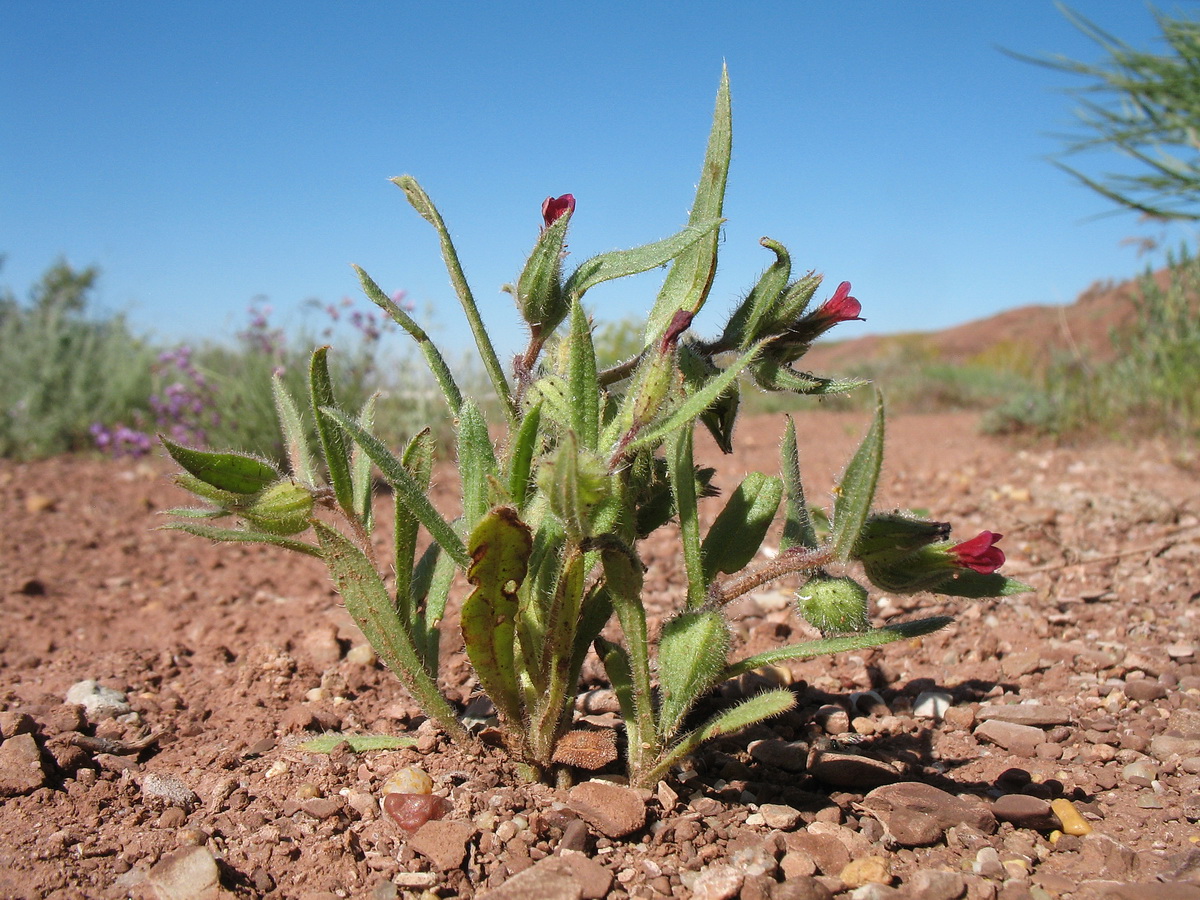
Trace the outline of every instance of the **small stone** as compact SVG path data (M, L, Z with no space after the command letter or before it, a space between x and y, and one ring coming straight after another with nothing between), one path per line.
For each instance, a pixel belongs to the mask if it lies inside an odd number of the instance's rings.
M839 877L847 887L856 888L868 884L890 884L892 880L889 861L882 857L870 856L850 861L839 873Z
M845 845L835 836L828 834L819 834L804 830L785 834L784 845L786 849L782 867L788 873L788 857L794 854L803 854L816 865L816 870L825 875L837 875L850 861L850 854ZM801 874L804 867L802 860L792 863L797 870L797 874Z
M25 508L27 512L34 514L52 512L56 509L57 502L54 498L40 494L30 494L25 499Z
M1130 700L1146 702L1162 699L1167 696L1167 690L1159 681L1146 678L1126 681L1124 688L1124 693Z
M1051 808L1060 821L1064 834L1082 836L1088 834L1094 829L1085 821L1072 802L1064 798L1059 798L1051 801Z
M965 823L987 834L996 830L996 818L983 806L968 802L930 785L918 782L904 782L878 788L870 792L859 805L873 814L884 825L886 839L891 843L907 847L930 845L940 840L947 828Z
M1024 794L1006 794L997 799L992 806L992 813L999 820L1009 822L1017 827L1047 832L1060 828L1061 824L1046 800Z
M417 767L403 767L393 773L384 781L380 792L384 795L391 793L414 794L431 794L433 789L433 780L425 771Z
M0 747L0 797L14 797L30 793L46 784L47 777L41 752L32 734L21 733L7 739Z
M952 704L954 698L948 692L938 691L927 691L919 694L914 703L912 713L914 717L938 720L942 720L946 712Z
M1009 678L1015 678L1036 672L1043 668L1038 653L1034 652L1020 652L1005 655L1000 661L1000 667L1003 674Z
M1122 777L1127 783L1142 787L1149 787L1158 775L1158 767L1148 760L1140 760L1122 767Z
M883 761L855 754L827 751L817 751L810 755L807 769L810 775L822 782L839 787L856 788L871 788L899 781L903 776L901 772L893 766Z
M1069 724L1071 720L1070 710L1065 707L1023 703L1008 705L984 705L978 710L977 718L981 720L996 720L1016 724L1043 727Z
M453 820L433 820L425 823L407 840L407 845L427 858L440 871L448 871L459 868L466 858L467 844L476 832L475 827L469 822Z
M770 828L785 831L791 831L796 827L801 818L800 812L791 806L779 804L762 804L758 809L765 825Z
M412 834L429 821L440 819L450 810L450 804L446 799L430 794L416 794L394 792L385 794L382 804L383 811L394 820L401 829Z
M1194 644L1185 642L1178 642L1167 645L1165 649L1168 656L1173 659L1178 660L1188 660L1195 656L1196 648Z
M599 831L610 838L622 837L640 829L645 825L646 817L645 803L637 792L629 788L603 781L592 780L578 784L569 791L568 798L573 809Z
M744 874L732 865L719 864L710 866L698 873L691 885L693 900L729 900L739 893L744 878Z
M13 711L0 712L0 742L19 734L33 734L37 730L36 723L32 717L27 714Z
M1171 735L1161 734L1155 736L1151 739L1149 749L1152 756L1161 761L1166 761L1171 757L1176 755L1181 757L1200 756L1200 738L1184 738Z
M998 851L994 847L986 846L978 850L975 860L972 864L972 872L985 878L1000 879L1005 878L1006 872L1000 859Z
M497 888L476 894L477 900L550 900L582 900L582 887L570 863L564 858L549 856L514 875Z
M199 798L187 785L178 778L170 774L148 773L140 781L140 785L143 795L168 805L189 809L198 804Z
M791 881L795 879L814 875L817 870L817 864L811 855L801 850L788 850L781 858L779 862L779 869L786 881Z
M100 720L123 715L132 710L124 693L101 685L97 681L89 679L78 682L70 687L65 696L66 701L83 707L89 721L94 723Z
M304 653L320 672L336 666L341 659L342 649L337 637L337 629L333 624L308 629L298 643L300 652Z
M582 819L572 818L563 829L563 834L556 847L556 852L564 853L569 851L583 853L587 850L590 833L588 826Z
M799 877L774 885L771 892L771 900L832 900L833 895L830 889L817 878L813 877Z
M943 718L944 723L951 728L962 731L969 731L974 727L976 720L975 711L969 706L951 706L944 711Z
M582 853L576 852L565 852L560 857L570 864L581 890L581 900L600 900L607 897L613 881L613 873L594 859Z
M372 647L368 644L360 644L352 647L346 654L346 659L349 663L366 667L374 666L377 661L377 657Z
M205 847L196 846L179 850L162 857L148 872L147 881L154 889L159 900L216 900L220 895L219 870L215 859Z
M1035 755L1037 746L1045 740L1045 735L1040 728L999 719L989 719L977 726L973 732L976 738L995 744L1021 757L1029 758Z
M923 900L959 900L966 891L966 883L962 875L956 872L930 869L919 869L908 878L904 885L909 896Z
M806 768L808 753L808 746L801 742L787 742L776 738L751 742L748 747L749 754L755 761L794 773L803 772Z
M840 706L832 704L820 707L814 715L814 719L828 735L838 735L847 733L850 729L850 719L848 713Z

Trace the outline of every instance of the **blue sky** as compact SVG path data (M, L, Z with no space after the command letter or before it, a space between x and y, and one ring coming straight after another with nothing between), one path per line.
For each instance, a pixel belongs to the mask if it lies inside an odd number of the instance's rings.
M818 300L849 279L869 321L842 326L836 336L948 326L1023 304L1068 302L1096 279L1131 277L1152 261L1121 240L1155 232L1128 214L1104 216L1110 206L1044 161L1073 123L1069 76L1012 60L997 48L1097 60L1100 52L1047 0L879 2L499 3L306 2L102 3L11 1L0 7L0 249L7 257L0 280L20 294L58 257L102 267L99 302L165 339L229 336L245 323L248 303L265 297L280 324L300 325L308 297L331 303L358 291L349 263L359 263L387 290L405 289L420 309L433 308L434 334L451 347L465 347L465 331L431 231L386 179L405 172L416 176L443 211L484 314L506 352L517 350L522 333L502 284L514 279L538 232L542 198L571 191L579 200L569 244L576 259L665 237L684 224L698 174L722 61L729 65L734 110L734 157L727 195L722 267L703 329L715 330L727 305L749 287L772 256L756 243L764 234L787 244L797 270L815 268L828 276ZM1133 1L1077 0L1072 7L1137 46L1156 47L1158 32L1148 7ZM661 276L653 274L596 288L588 297L597 318L622 318L648 308ZM1163 6L1194 16L1197 3Z

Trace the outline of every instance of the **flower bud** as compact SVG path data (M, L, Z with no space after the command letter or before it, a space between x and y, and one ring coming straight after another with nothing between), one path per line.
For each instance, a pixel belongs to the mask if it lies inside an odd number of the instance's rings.
M245 519L265 532L280 535L295 535L308 529L314 504L313 494L310 489L290 479L284 479L264 489L246 509L240 513Z
M855 546L853 557L860 560L875 559L896 559L910 554L929 544L945 540L950 534L950 523L929 521L895 512L871 515L867 520Z
M819 574L808 581L797 593L796 598L798 611L805 620L824 635L866 631L869 627L869 614L868 593L858 582L848 577L835 577Z

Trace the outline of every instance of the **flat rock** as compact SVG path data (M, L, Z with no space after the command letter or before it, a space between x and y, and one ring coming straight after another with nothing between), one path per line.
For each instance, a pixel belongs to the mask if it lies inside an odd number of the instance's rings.
M784 831L794 830L801 818L800 812L793 807L781 804L762 804L759 808L759 813L767 827Z
M901 780L903 775L897 768L886 762L861 755L830 751L816 751L808 759L808 772L816 779L832 786L860 789L869 789Z
M980 720L995 720L1017 724L1044 727L1069 724L1072 720L1070 710L1065 707L1025 703L1027 704L995 705L985 705L980 707L975 716Z
M904 782L877 788L869 793L858 806L871 812L885 828L885 837L895 844L908 847L929 845L941 840L947 828L962 824L967 824L985 833L995 832L996 820L992 813L980 804L971 803L930 785L919 782Z
M560 854L561 858L570 864L581 890L581 900L601 900L608 895L613 879L612 872L593 858L583 853L572 851L568 851Z
M785 861L790 853L803 854L811 859L820 873L826 875L837 875L850 861L850 852L838 838L830 834L819 834L806 831L798 831L785 834Z
M745 875L733 865L725 864L715 864L705 868L689 879L686 873L682 876L684 885L690 886L693 900L730 900L739 894Z
M790 742L779 739L766 739L752 742L748 748L750 756L758 762L791 772L801 772L805 770L808 758L808 746L801 742Z
M1149 748L1150 754L1160 761L1165 761L1173 756L1188 757L1200 755L1200 739L1180 737L1167 734L1162 735L1156 735L1151 739Z
M41 752L32 734L22 733L6 739L0 747L0 797L12 797L30 793L46 784L47 777Z
M431 820L422 825L407 841L408 846L425 856L440 871L448 871L459 868L465 859L467 851L467 843L475 833L475 826L470 823L456 820Z
M130 712L131 708L124 693L101 685L95 680L88 679L76 683L69 688L65 696L66 702L82 706L89 721L93 723L103 719L116 717Z
M918 869L904 883L908 896L925 900L960 900L967 888L964 876L956 872L931 869Z
M564 858L549 856L509 879L497 888L477 895L477 900L560 900L583 900L582 887L570 863Z
M568 792L568 799L571 806L578 814L604 835L611 838L623 837L642 828L646 821L646 808L641 796L630 788L602 781L593 780L576 785Z
M150 869L146 880L154 889L158 900L217 900L220 893L219 872L216 860L205 847L189 847L166 855Z
M1006 794L997 799L993 804L991 810L996 819L1008 822L1019 828L1026 828L1042 831L1052 831L1061 827L1058 817L1054 814L1050 805L1046 800L1023 794Z
M973 733L976 738L999 746L1020 756L1028 758L1035 755L1037 746L1046 740L1045 734L1040 728L999 719L989 719L977 726Z

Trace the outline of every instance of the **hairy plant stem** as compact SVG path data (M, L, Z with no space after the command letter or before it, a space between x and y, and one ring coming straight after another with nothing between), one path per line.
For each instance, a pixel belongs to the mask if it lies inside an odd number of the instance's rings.
M713 583L707 591L706 602L713 606L722 606L764 584L789 574L814 571L830 563L835 558L832 548L826 547L811 549L797 546L779 555L776 559L765 562L752 569Z

